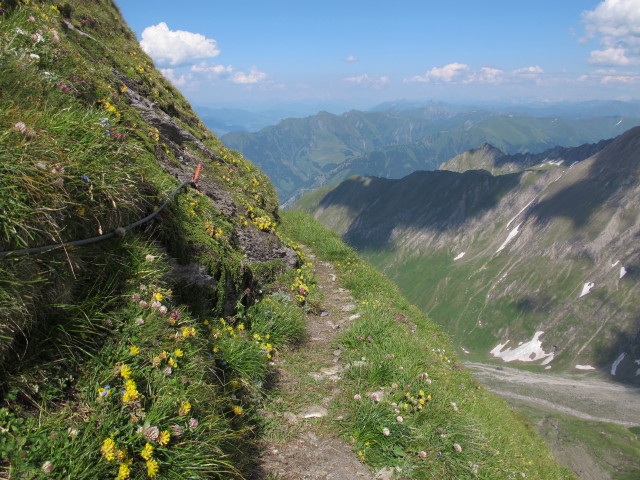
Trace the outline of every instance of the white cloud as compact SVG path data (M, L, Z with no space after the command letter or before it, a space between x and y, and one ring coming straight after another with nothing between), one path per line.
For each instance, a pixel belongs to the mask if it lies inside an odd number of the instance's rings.
M206 75L208 79L212 80L216 80L222 78L226 78L230 77L233 73L233 66L229 65L226 66L218 64L210 64L206 62L200 62L199 64L191 66L190 70L193 74L197 74Z
M469 82L479 82L484 83L499 84L505 82L505 72L499 69L488 67L482 67L479 72L476 72L469 80Z
M175 67L189 64L198 59L207 58L218 56L220 52L214 39L208 39L203 35L181 30L171 31L165 22L160 22L159 24L145 28L142 33L141 48L160 66Z
M390 82L389 77L385 76L378 76L376 75L370 76L366 73L362 75L345 78L344 81L355 84L376 89L381 89L385 85Z
M350 55L343 59L347 62L355 62L359 61L359 58L355 56L351 55Z
M623 84L640 83L640 74L635 72L626 72L613 69L599 69L587 74L583 75L578 78L578 81L582 83L618 84Z
M184 86L187 84L188 79L183 73L177 76L174 69L169 68L167 69L160 69L160 71L166 79L170 81L173 85L177 87Z
M521 68L516 70L512 72L515 76L516 75L527 77L534 77L540 75L544 73L544 71L541 67L537 66L528 66L530 67Z
M410 79L411 82L452 82L461 79L462 77L466 78L470 69L468 65L455 62L441 67L434 67L426 72L424 76L415 76Z
M599 65L624 66L640 64L640 2L636 0L604 0L593 10L584 11L581 16L586 25L586 39L597 38L603 49L592 51L588 62Z
M263 72L260 72L255 66L250 69L250 71L248 74L240 71L235 73L231 78L232 83L243 84L247 85L250 84L255 84L268 82L270 79L269 75Z
M422 75L418 75L404 80L405 83L422 82L436 83L463 84L480 83L497 85L509 82L511 83L520 82L528 80L536 80L544 73L543 69L538 66L531 66L515 70L510 72L492 67L485 67L475 70L465 64L457 63L452 63L444 66L431 68Z
M627 50L624 48L609 48L602 50L595 50L590 53L589 63L596 65L624 66L635 65L639 63L639 59L635 58L629 58L627 55Z

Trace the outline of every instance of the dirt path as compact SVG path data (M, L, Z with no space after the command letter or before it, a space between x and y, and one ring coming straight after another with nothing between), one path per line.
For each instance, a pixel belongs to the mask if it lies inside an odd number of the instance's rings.
M273 360L278 378L276 384L280 396L263 413L273 427L260 446L262 452L258 462L258 468L250 480L288 480L307 479L346 480L379 478L359 461L349 445L337 436L330 426L331 417L337 413L328 411L329 404L339 391L339 374L344 368L341 359L341 347L336 347L335 340L340 331L357 315L357 307L349 292L339 287L333 265L319 261L314 263L317 285L324 297L321 313L307 315L308 340L294 351L286 352ZM313 261L313 255L307 254L308 258Z
M464 364L473 371L474 376L490 390L504 397L537 405L546 409L588 420L613 423L627 427L640 425L640 388L605 381L586 374L567 375L543 374L507 367L475 363Z

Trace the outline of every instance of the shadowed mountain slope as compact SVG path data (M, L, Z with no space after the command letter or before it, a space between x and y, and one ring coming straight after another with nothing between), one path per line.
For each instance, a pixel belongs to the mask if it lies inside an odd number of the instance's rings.
M545 368L575 369L577 365L593 365L615 378L638 382L640 331L638 270L640 259L640 128L635 128L607 143L598 153L572 166L546 164L532 169L495 176L483 170L418 172L399 180L371 178L351 178L330 191L312 195L300 201L298 206L312 211L315 217L333 229L399 284L405 293L445 328L474 360L496 357L533 361ZM594 147L582 147L577 151L567 150L561 154L573 158ZM507 351L515 349L520 341L522 354L507 358ZM492 149L485 146L482 153L492 155Z

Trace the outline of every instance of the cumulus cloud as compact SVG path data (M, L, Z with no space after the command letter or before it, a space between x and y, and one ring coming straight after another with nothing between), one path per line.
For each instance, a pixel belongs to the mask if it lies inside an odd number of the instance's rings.
M177 75L174 69L169 68L165 69L160 69L160 71L166 79L170 81L176 87L184 86L188 83L188 78L183 74Z
M613 69L599 69L584 75L578 77L578 81L584 83L592 83L594 82L604 84L628 84L640 82L640 74L633 72L626 72Z
M457 63L452 63L441 67L434 67L426 71L424 75L419 75L403 80L407 83L421 82L425 83L458 84L465 84L478 83L498 85L507 82L516 82L531 79L536 79L545 72L539 67L533 66L518 69L510 72L492 67L485 67L475 70L465 64Z
M359 58L353 55L348 55L344 60L347 62L356 62L360 59Z
M358 76L348 77L343 80L350 83L372 88L377 89L381 89L385 85L390 82L389 77L385 76L380 76L374 75L370 76L366 73Z
M455 62L441 67L434 67L429 70L422 76L417 75L407 80L410 82L447 82L445 83L464 80L468 75L471 69L468 65Z
M218 56L220 52L214 39L208 39L203 35L182 30L172 31L164 21L159 24L145 28L142 33L141 47L159 66L168 67L174 67L186 65L198 59L207 58Z
M250 85L271 83L271 77L266 73L259 71L257 67L253 66L248 73L241 71L236 71L232 65L211 64L206 62L201 62L189 68L191 73L198 76L204 76L209 80L213 81L218 80L227 80L233 83L243 85Z
M626 66L638 64L638 58L628 58L628 52L626 48L608 48L601 50L595 50L590 53L589 63L596 65L619 66Z
M233 66L229 65L226 66L218 64L210 64L206 62L201 62L198 64L191 66L190 71L195 74L205 75L208 79L212 80L216 80L222 78L226 78L230 77L233 73Z
M582 18L586 26L586 39L597 39L602 48L591 52L589 62L596 65L619 66L640 65L640 3L636 0L604 0L594 9L582 12Z
M269 75L263 72L260 72L255 66L250 69L250 71L248 74L241 71L236 72L231 78L232 83L248 85L253 84L264 83L270 80Z

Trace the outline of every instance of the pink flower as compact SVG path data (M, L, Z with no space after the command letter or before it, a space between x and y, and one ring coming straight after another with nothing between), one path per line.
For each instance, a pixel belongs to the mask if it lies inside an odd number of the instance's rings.
M397 416L396 419L397 422L402 423L404 420L402 416Z
M139 305L141 306L139 307L145 308L149 305L148 304L145 300L140 300Z
M132 295L132 300L135 302L139 302L140 300L140 295L136 293Z
M383 432L382 432L384 436L388 436L390 435L390 431L389 428L385 428L387 427L383 428Z
M362 397L361 396L360 394L355 394L357 395L354 395L353 399L356 401L360 401Z
M427 455L426 451L420 451L418 455L420 459L421 458L426 458Z
M157 301L153 301L151 305L152 308L159 308L161 307L161 303L160 302L156 300Z
M138 318L135 320L135 324L139 326L139 325L143 325L145 323L143 318Z
M84 24L88 23L88 20L87 19L83 19L82 18L81 23Z
M28 19L29 22L31 23L35 23L35 18L33 16L29 16Z
M458 453L460 453L462 452L462 448L459 444L455 443L453 446L454 450Z
M27 129L27 128L25 123L20 121L15 124L13 128L16 131L20 133L26 133Z
M59 86L60 89L66 93L68 93L70 91L69 87L65 84L64 83L60 83Z
M381 399L381 394L378 392L373 392L370 396L371 399L377 402L380 402L382 398Z
M194 429L198 427L199 423L199 421L195 418L191 418L189 421L189 428Z
M163 305L159 307L159 312L162 314L166 314L167 312L167 307Z

